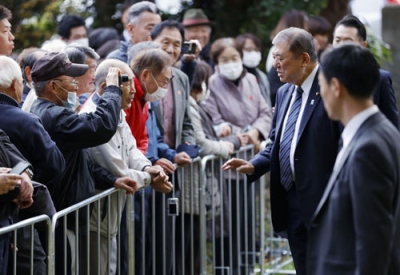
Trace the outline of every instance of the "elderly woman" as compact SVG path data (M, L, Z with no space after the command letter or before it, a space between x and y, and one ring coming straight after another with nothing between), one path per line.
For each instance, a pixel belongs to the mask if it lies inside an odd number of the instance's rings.
M204 104L216 127L221 137L227 136L232 134L237 136L241 141L242 145L254 144L257 152L260 148L260 141L268 138L271 127L271 110L263 98L255 76L247 72L242 63L242 49L239 43L233 38L222 38L215 41L211 47L211 56L215 65L215 72L209 79L210 95ZM222 206L223 219L217 218L215 222L223 233L214 232L216 257L216 266L230 266L230 274L248 274L254 262L252 262L251 253L246 254L249 258L245 261L240 257L245 249L250 252L255 250L254 230L253 223L254 217L251 211L254 207L254 184L247 184L240 178L236 180L235 174L231 175L224 174L226 180L222 186L222 192L228 195L228 199L231 203ZM239 263L243 261L249 264L245 267ZM231 231L227 225L233 224ZM224 217L228 217L228 222L224 221Z
M255 76L259 85L262 94L265 100L269 107L271 107L270 86L268 79L266 74L258 68L259 65L262 58L262 45L260 39L252 33L246 33L240 35L236 37L236 41L239 43L242 48L243 52L243 66L247 71Z
M240 138L242 145L250 144L254 144L257 152L259 150L260 142L268 137L271 127L272 115L271 110L265 101L262 95L257 81L254 75L248 73L243 67L242 59L243 55L241 47L235 39L231 38L222 38L217 40L212 44L211 51L211 56L213 61L216 65L215 73L209 79L210 96L205 103L206 108L218 130L220 136L224 137L232 134L236 135Z

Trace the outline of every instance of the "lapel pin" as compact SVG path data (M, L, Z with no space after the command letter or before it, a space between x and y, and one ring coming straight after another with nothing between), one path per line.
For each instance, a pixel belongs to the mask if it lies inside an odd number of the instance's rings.
M319 96L319 92L318 93L317 91L316 96Z
M312 99L310 103L310 105L313 105L314 103L314 99Z
M181 93L181 91L179 89L177 93L178 93L179 96Z

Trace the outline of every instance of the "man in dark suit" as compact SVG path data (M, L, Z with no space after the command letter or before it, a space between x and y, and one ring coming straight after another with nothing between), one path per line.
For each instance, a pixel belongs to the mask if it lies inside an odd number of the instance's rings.
M308 245L307 274L341 275L352 274L400 274L400 252L399 248L400 234L400 143L400 135L397 130L373 103L373 91L379 80L379 67L373 56L367 49L355 44L344 44L324 55L319 76L323 101L328 114L331 119L340 121L345 127L342 133L343 146L339 153L330 179L312 220Z
M319 68L313 37L306 31L296 28L290 28L279 32L273 41L274 49L273 55L276 68L281 81L287 83L280 88L277 93L272 129L269 137L272 142L250 162L238 159L232 159L223 165L223 170L232 169L247 174L249 181L253 181L269 171L271 178L270 184L272 221L275 232L288 237L291 250L297 274L305 274L306 248L309 222L318 204L327 183L335 161L340 133L340 129L338 123L329 120L320 97L317 75Z
M380 75L379 82L374 92L373 97L374 102L379 108L382 113L393 123L396 128L399 128L398 110L397 109L395 96L392 85L392 81L390 72L380 69L379 71ZM352 15L347 15L337 23L334 32L334 36L333 45L335 46L345 42L353 42L358 43L364 47L367 47L367 33L364 25L358 18Z

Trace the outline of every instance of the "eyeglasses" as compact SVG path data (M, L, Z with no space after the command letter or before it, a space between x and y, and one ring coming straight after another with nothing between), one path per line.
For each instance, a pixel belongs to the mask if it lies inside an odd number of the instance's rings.
M168 85L172 80L174 77L173 73L171 77L172 78L169 78L165 76L164 77L165 80L162 83L162 85L159 85L152 72L151 75L153 79L159 87L164 87Z
M54 79L52 80L66 81L72 83L74 85L78 85L79 81L77 80L73 80L59 79Z

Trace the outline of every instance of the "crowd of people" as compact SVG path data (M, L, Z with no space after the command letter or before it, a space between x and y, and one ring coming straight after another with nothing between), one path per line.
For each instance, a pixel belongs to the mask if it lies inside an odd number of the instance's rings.
M259 69L264 47L258 37L250 33L210 40L213 25L202 9L188 9L181 22L162 19L155 3L144 1L126 7L122 14L124 30L120 36L114 28L87 29L84 18L66 13L58 23L58 37L45 42L41 48L26 48L13 60L14 37L10 26L11 11L0 4L0 219L1 228L38 213L51 215L112 187L122 190L110 196L109 208L106 199L93 206L89 215L84 211L59 221L56 229L55 260L56 274L71 274L87 265L92 274L118 274L127 274L127 253L126 195L133 195L135 203L135 274L174 274L200 272L198 250L194 254L194 267L189 261L182 263L180 255L191 250L179 241L189 238L188 227L199 227L200 203L198 195L193 198L187 192L192 188L199 189L199 174L185 170L195 157L213 154L226 158L242 146L252 144L257 155L250 161L232 157L221 168L241 172L234 179L240 187L226 194L231 179L224 178L220 214L236 213L229 222L240 225L231 232L242 241L254 243L245 228L252 226L243 220L254 201L244 197L250 184L270 171L271 214L274 232L288 239L297 274L400 274L400 253L397 245L400 238L400 156L398 112L390 73L380 69L367 47L367 34L364 26L356 16L348 15L334 26L321 16L307 16L303 11L289 10L284 14L271 34L272 47L266 58L266 73ZM231 274L246 274L250 270L241 268L239 254L241 243L228 244L229 231L223 229L217 245L216 266L229 266ZM34 274L46 274L46 239L41 229L36 227L34 237ZM11 234L2 234L0 238L0 274L11 272L13 265ZM184 200L182 212L175 218L185 226L176 228L177 241L171 233L174 219L165 212L169 199L179 197ZM30 271L29 246L20 245L17 260L18 274L26 274ZM30 240L29 231L19 230L18 243ZM39 188L48 190L44 205L36 197ZM143 239L142 229L163 228ZM142 247L150 248L157 243L156 251L142 256ZM84 255L84 243L90 243L91 257ZM193 224L184 223L185 215L194 214ZM83 264L77 268L74 260L77 256ZM74 247L78 238L83 247ZM332 45L327 39L333 33ZM117 236L121 240L118 252ZM171 251L177 247L174 258Z

